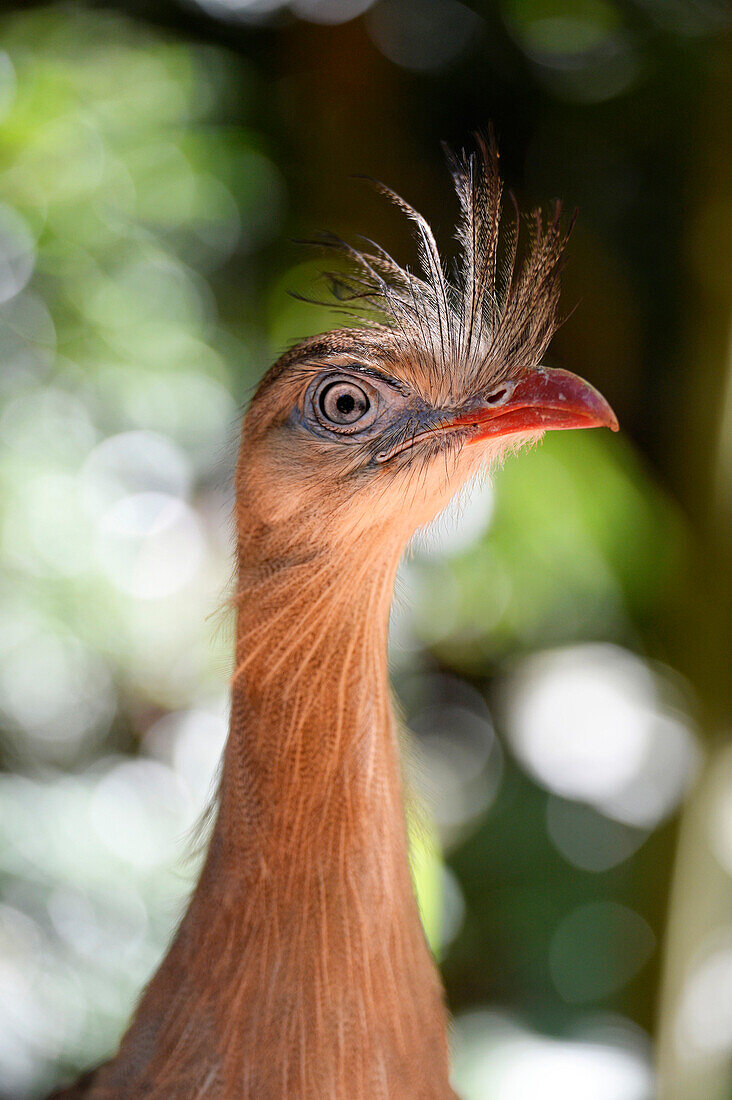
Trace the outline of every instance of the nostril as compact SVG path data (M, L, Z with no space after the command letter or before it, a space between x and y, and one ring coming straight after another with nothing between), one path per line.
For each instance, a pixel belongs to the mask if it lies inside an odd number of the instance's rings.
M506 388L495 391L491 394L487 396L485 400L487 404L496 404L504 398L506 394Z

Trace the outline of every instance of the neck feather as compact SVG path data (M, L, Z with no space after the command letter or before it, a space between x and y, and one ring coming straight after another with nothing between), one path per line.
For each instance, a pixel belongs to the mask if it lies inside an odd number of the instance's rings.
M290 561L275 568L248 563L240 571L237 643L231 730L225 758L220 821L222 839L235 846L243 842L242 863L261 858L276 860L314 847L313 822L318 824L319 852L327 859L332 845L358 839L362 828L390 830L381 838L390 852L404 829L386 661L386 633L397 553L374 560L341 561L326 548L302 561Z
M142 1077L124 1078L125 1087L160 1088L145 1095L168 1096L203 1061L211 1080L200 1096L233 1096L419 1100L452 1098L447 1078L446 1025L439 981L422 933L409 870L401 782L386 665L387 624L399 546L348 558L325 547L281 554L282 538L240 512L237 646L230 734L225 753L218 815L202 877L175 942L148 991L125 1042L128 1047L139 1032L152 1053Z

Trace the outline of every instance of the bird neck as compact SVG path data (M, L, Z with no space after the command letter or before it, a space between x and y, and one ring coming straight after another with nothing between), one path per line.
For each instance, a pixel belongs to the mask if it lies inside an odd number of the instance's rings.
M208 918L231 937L215 908L229 909L250 973L240 966L230 991L232 1003L241 1007L242 1064L251 1081L252 1095L269 1096L273 1043L289 1081L271 1094L310 1097L452 1097L447 1080L446 1024L439 980L421 928L408 861L406 824L386 661L388 617L400 546L380 539L381 552L362 551L347 558L330 547L279 555L260 531L240 543L237 640L230 734L225 754L219 813L202 885L213 904Z
M250 517L240 517L237 642L230 733L225 752L218 813L201 879L172 948L150 986L110 1074L130 1095L173 1096L195 1074L209 1083L198 1095L224 1100L238 1096L274 1100L285 1096L307 1100L455 1100L448 1079L446 1024L440 982L422 932L408 864L406 830L386 664L388 614L399 547L380 539L381 554L362 551L349 558L328 547L296 549ZM139 1061L142 1045L151 1055Z
M225 756L218 830L220 839L237 852L237 864L241 870L253 859L290 861L300 851L313 852L316 842L324 860L356 841L377 843L381 858L403 848L404 820L386 661L387 625L399 549L347 560L330 546L285 560L255 560L249 547L241 556L239 572L237 640L230 734Z

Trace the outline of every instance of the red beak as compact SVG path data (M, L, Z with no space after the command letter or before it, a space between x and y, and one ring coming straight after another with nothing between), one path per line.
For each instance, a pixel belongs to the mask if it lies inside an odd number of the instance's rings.
M517 433L607 426L614 431L618 430L618 421L610 405L592 385L568 371L543 367L529 369L517 381L505 383L506 397L500 398L500 388L492 392L486 403L458 417L453 423L475 426L476 431L470 442Z

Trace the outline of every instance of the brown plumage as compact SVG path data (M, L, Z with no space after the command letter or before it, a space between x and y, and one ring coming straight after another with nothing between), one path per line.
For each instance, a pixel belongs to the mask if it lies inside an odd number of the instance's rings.
M419 276L399 266L377 246L361 253L334 239L326 242L351 258L351 275L337 275L340 303L363 318L356 326L305 341L286 353L262 380L245 420L237 472L237 636L231 719L215 824L202 876L169 952L145 993L116 1057L73 1095L95 1098L300 1098L304 1100L444 1100L455 1095L449 1085L446 1016L439 978L422 933L408 866L402 787L386 665L387 627L395 570L414 529L431 520L465 482L502 454L554 427L617 426L610 408L595 390L571 374L539 367L555 325L560 260L566 240L557 210L545 226L537 213L529 253L518 268L510 232L507 257L499 257L500 181L495 150L481 143L479 153L450 160L461 208L458 235L462 260L455 280L447 279L430 228L421 216L392 194L415 225L421 264Z

